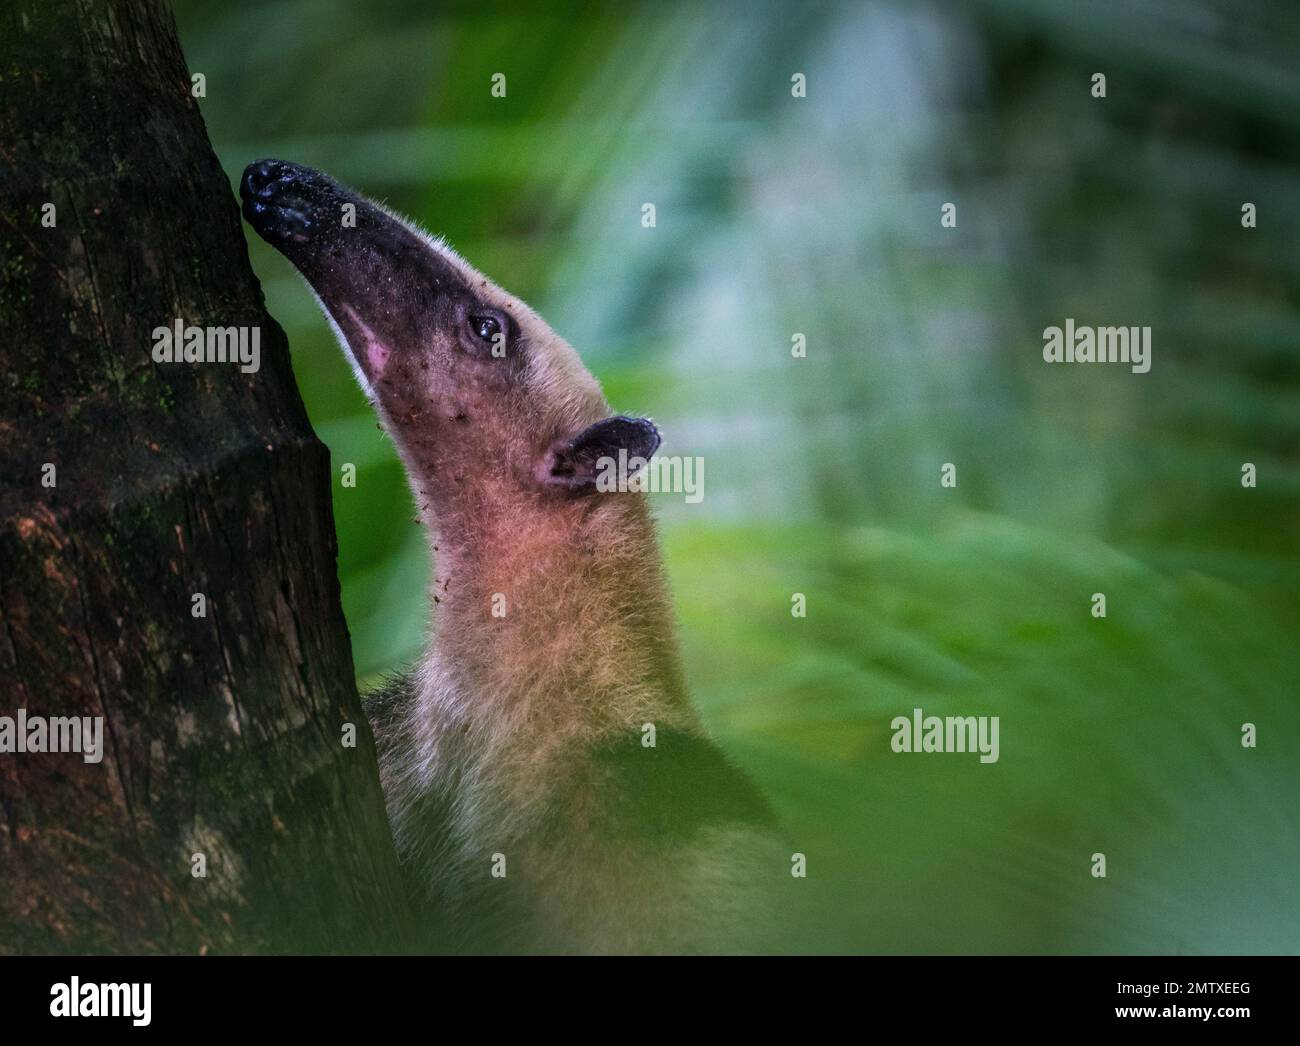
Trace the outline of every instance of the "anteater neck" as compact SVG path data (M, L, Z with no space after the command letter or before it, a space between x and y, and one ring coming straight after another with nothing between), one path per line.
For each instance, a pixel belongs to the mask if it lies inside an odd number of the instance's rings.
M493 506L464 504L458 512L440 513L435 538L434 625L428 660L442 676L445 702L448 683L460 715L501 730L504 723L525 724L542 715L553 736L572 731L589 737L638 728L647 721L694 725L677 653L674 628L654 529L643 494L617 494L560 500L546 497L502 511L499 499Z

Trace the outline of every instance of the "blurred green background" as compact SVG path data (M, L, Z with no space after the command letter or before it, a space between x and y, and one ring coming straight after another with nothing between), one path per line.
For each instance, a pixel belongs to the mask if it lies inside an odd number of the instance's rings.
M202 112L230 178L262 155L313 164L414 217L536 308L581 351L617 410L653 415L667 434L663 453L704 456L705 500L654 495L694 694L711 730L772 798L808 868L792 950L913 952L1300 952L1300 716L1296 710L1300 505L1300 11L1285 4L1169 2L491 4L321 0L184 0L174 5L191 69L208 76ZM362 685L415 656L426 620L427 565L400 467L306 290L286 262L250 233L252 261L292 345L295 371L317 432L332 450L343 597ZM1001 716L1001 759L891 753L889 720L918 706L927 713ZM1069 317L1081 324L1152 326L1153 370L1042 363L1042 330ZM356 489L337 485L341 462L359 466ZM1258 489L1241 488L1241 463L1258 465ZM1107 619L1090 616L1092 592L1108 595ZM957 228L940 228L940 206L957 203ZM957 464L958 487L940 488L942 463ZM1258 748L1241 747L1241 723L1257 724ZM1090 876L1092 853L1106 853L1108 878ZM793 592L807 594L807 619L790 616ZM1258 228L1241 227L1242 203L1258 206ZM1090 96L1092 73L1107 74L1107 98ZM807 359L791 358L793 333L807 335ZM642 203L657 205L657 227L641 228ZM507 74L507 98L489 94L495 72ZM807 75L807 98L791 97L794 72Z

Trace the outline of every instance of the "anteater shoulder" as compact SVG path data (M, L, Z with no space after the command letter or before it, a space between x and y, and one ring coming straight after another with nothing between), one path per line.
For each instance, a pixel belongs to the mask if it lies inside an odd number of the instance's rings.
M599 797L600 824L592 826L614 837L640 837L666 842L687 841L703 829L726 826L770 830L777 824L766 799L745 774L732 764L712 740L688 731L659 728L652 748L643 745L640 731L600 745L591 754L591 787Z
M374 688L362 695L362 705L370 724L381 754L390 750L398 742L403 726L404 716L414 698L414 682L411 676L404 674L394 674L385 678Z

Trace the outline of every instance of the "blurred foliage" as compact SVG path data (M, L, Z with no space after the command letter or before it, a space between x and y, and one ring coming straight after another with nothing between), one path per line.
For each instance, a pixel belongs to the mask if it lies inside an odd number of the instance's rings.
M656 495L695 698L723 744L772 796L809 868L801 949L896 951L1300 951L1300 723L1296 703L1300 509L1300 223L1300 10L1277 4L1167 0L1089 5L1050 0L968 3L475 3L186 0L175 5L190 65L209 79L203 114L232 182L247 161L269 155L315 165L410 214L535 307L581 351L617 409L653 415L667 433L664 453L704 455L704 503ZM334 461L359 465L357 489L335 488L343 598L363 682L412 658L424 631L427 566L400 468L310 297L284 260L249 235L272 313L287 327L303 396ZM1001 760L892 754L889 721L912 710L1002 716ZM1042 364L1042 329L1065 320L1153 327L1153 369ZM940 489L939 466L957 463L958 488ZM1258 464L1259 489L1239 485L1244 461ZM1258 724L1259 749L1239 745L1244 721ZM1108 619L1090 617L1090 595L1108 594ZM1092 853L1107 853L1109 878L1089 876ZM507 99L489 96L492 73L508 74ZM939 227L943 202L957 203L957 229ZM808 336L808 359L790 358L794 331ZM794 591L808 594L808 618L790 617ZM791 98L791 73L807 74L807 98ZM1088 92L1094 71L1108 75L1107 99ZM1258 205L1258 229L1239 224L1245 201ZM639 225L644 201L657 204L657 229Z

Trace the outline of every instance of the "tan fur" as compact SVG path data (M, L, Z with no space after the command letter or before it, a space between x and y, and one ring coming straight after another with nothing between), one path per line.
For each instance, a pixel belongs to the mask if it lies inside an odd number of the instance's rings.
M786 867L761 798L706 740L687 697L653 525L644 494L567 489L552 464L576 436L611 414L598 385L572 348L529 308L478 273L443 244L311 169L266 160L250 166L242 186L246 217L302 269L334 325L404 463L434 557L432 629L416 671L369 701L398 854L430 919L427 946L442 949L606 952L734 950L754 941L744 930L767 924L766 885ZM487 358L465 331L466 310L494 309L512 319L518 333L508 358ZM651 724L670 741L662 752L641 752L642 725ZM338 203L355 201L360 217L355 231L337 229ZM488 871L497 852L506 856L507 877L496 881ZM503 618L491 613L498 594L507 602Z
M502 400L497 389L457 382L447 412L464 412L495 460L485 461L452 440L426 440L428 406L448 398L445 375L411 364L397 377L381 376L377 410L387 415L427 528L436 570L429 593L437 611L420 678L430 681L455 667L456 717L469 720L509 757L512 770L526 783L543 771L553 746L652 721L694 726L675 650L674 630L653 526L644 495L636 492L566 500L538 488L533 473L549 445L611 414L598 385L575 352L533 310L486 279L440 241L428 238L429 246L451 261L482 299L516 318L528 347L527 383ZM416 375L416 396L405 386L395 398L406 411L393 418L386 392ZM493 618L490 605L496 592L506 596L506 617ZM431 710L446 711L435 698Z

